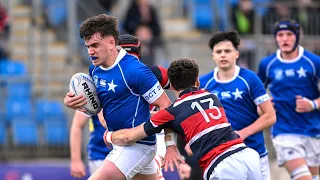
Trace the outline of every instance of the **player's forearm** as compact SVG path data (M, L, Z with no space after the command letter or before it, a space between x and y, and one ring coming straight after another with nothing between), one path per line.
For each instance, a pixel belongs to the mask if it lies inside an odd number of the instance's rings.
M144 138L148 136L147 135L144 130L144 126L143 128L144 123L137 127L129 129L123 129L113 132L112 131L111 140L112 141L111 143L116 145L123 146L131 145L132 144L139 140Z
M71 159L72 161L76 161L81 160L81 153L82 135L82 129L79 127L71 127L70 138L70 149Z
M122 129L124 130L120 130L113 132L112 131L111 140L112 144L118 145L121 146L125 146L130 145L136 142L138 140L135 140L129 137L130 136L126 131L126 129Z
M246 132L247 136L250 136L258 132L262 131L267 128L273 125L276 121L276 115L272 112L268 113L265 113L263 114L252 124L243 129Z

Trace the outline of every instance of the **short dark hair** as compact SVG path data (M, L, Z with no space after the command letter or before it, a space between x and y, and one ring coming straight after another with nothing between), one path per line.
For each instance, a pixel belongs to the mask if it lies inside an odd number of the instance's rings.
M177 90L177 91L186 89L190 87L194 87L199 74L199 68L196 62L192 60L187 58L182 58L184 59L179 59L172 62L169 67L168 70L168 77L171 83L175 90Z
M213 47L219 43L225 41L230 41L233 45L235 49L238 49L238 47L240 44L240 39L238 34L237 31L229 31L225 32L218 32L213 35L212 35L211 39L210 39L208 44L211 50L212 49L213 51Z
M85 20L81 25L79 29L79 34L81 38L85 40L89 40L95 33L99 33L103 37L109 36L113 36L117 44L118 40L118 34L119 36L118 26L118 21L116 17L107 15L105 14L101 14L99 15L90 17Z

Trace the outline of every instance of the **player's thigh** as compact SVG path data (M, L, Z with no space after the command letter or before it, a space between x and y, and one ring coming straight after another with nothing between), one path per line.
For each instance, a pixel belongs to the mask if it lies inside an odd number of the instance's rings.
M158 180L159 178L159 176L157 172L156 173L150 174L137 174L131 179L134 180Z
M298 135L284 134L286 135L279 135L273 138L272 141L274 147L276 152L277 160L279 166L283 166L286 162L291 161L297 159L304 159L306 156L306 152L304 147L304 143L302 137Z
M103 179L112 180L126 180L126 178L122 172L117 168L117 166L110 161L106 159L105 159L100 167L90 176L88 180L105 180Z
M88 163L90 174L92 174L103 164L104 160L89 160Z
M237 154L239 160L240 159L246 165L247 173L247 180L261 180L263 179L261 165L261 160L259 154L254 150L250 148L247 148L239 152L239 154Z
M261 180L262 178L260 166L260 159L259 154L255 151L249 148L240 151L234 154L233 154L226 158L217 165L214 170L210 176L210 180Z
M320 158L320 138L305 137L304 139L304 143L306 154L306 161L312 175L317 175L319 174Z
M129 146L118 146L114 145L112 150L106 158L107 159L115 164L116 166L123 174L127 179L130 179L139 173L142 174L152 174L157 172L156 163L152 161L155 156L156 152L156 146L150 146L137 143Z
M266 155L267 156L260 157L260 161L261 169L262 179L265 180L270 180L270 170L268 156Z

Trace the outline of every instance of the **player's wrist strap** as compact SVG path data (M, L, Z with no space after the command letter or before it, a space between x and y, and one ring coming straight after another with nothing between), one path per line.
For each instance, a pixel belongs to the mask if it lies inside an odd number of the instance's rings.
M112 144L112 133L114 132L110 131L109 131L106 136L106 140L107 142Z
M317 101L318 100L314 100L312 101L313 107L313 109L319 109L319 105Z
M173 145L177 145L177 134L172 132L173 133L169 133L164 136L166 136L165 139L165 143L167 147ZM170 140L168 141L166 140L168 136L170 136Z

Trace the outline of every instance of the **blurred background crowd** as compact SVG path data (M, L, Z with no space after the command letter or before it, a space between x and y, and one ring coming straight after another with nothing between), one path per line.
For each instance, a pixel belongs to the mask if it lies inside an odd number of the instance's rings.
M214 66L208 46L208 40L213 31L236 29L241 36L240 57L237 62L241 66L256 70L260 59L276 50L272 28L275 22L281 18L288 17L296 19L302 27L302 37L301 44L307 49L319 55L320 51L320 0L169 0L40 0L0 0L0 169L0 179L16 177L18 172L5 172L5 167L12 162L47 162L61 166L68 167L70 155L69 150L69 130L72 112L63 106L63 99L69 88L69 81L72 75L78 72L88 72L88 68L91 62L84 45L78 34L78 29L82 21L91 16L103 13L114 15L120 20L119 24L120 32L132 34L138 37L142 43L142 61L148 64L155 64L167 67L170 62L181 57L188 57L197 61L200 67L200 74L211 71ZM271 164L271 172L273 179L282 179L281 170L273 163L275 156L273 152L273 147L269 145ZM267 131L266 138L268 143L269 136Z

